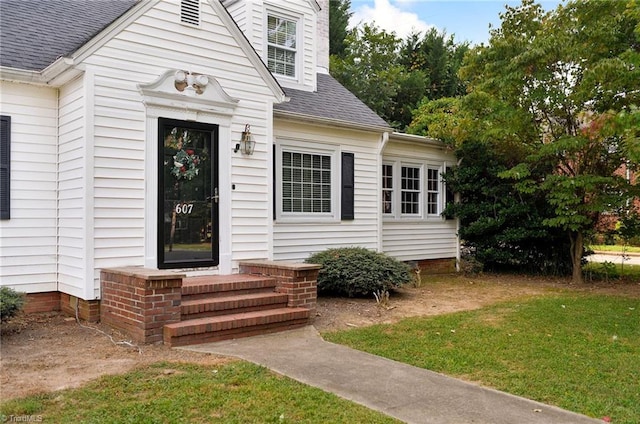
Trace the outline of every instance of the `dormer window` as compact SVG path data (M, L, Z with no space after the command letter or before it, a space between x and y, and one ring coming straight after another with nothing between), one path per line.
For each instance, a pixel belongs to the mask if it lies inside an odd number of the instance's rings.
M272 14L268 14L267 21L267 43L268 49L267 56L268 68L272 73L289 77L296 78L297 39L298 37L297 32L298 22L294 19Z

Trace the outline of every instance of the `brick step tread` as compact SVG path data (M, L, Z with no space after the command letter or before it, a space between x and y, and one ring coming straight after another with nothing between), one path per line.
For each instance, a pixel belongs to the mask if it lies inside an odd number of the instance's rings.
M275 279L267 277L239 274L224 276L210 276L188 277L183 280L182 291L183 297L206 295L218 296L229 294L237 294L245 292L273 291L277 283Z
M190 315L212 313L223 313L238 309L245 310L249 308L262 308L278 306L285 307L288 301L288 295L274 292L258 293L244 294L220 297L207 297L199 299L183 300L181 303L181 312L184 321Z
M215 342L225 340L262 335L277 332L291 330L309 325L308 318L300 319L253 326L251 327L237 328L215 332L192 334L179 337L174 337L168 338L165 334L164 344L173 347Z
M171 338L212 332L225 331L242 328L248 328L253 326L274 324L288 321L303 320L307 320L310 315L310 310L306 308L289 308L288 307L259 311L243 312L239 313L202 318L192 319L175 323L168 324L164 326L164 336L165 344Z

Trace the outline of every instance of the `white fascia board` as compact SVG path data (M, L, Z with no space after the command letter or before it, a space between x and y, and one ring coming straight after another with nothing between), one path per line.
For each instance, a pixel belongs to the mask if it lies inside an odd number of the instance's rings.
M429 137L417 135L396 132L390 133L390 141L396 141L408 143L422 144L423 145L425 144L444 149L446 148L446 145L440 140Z
M2 66L0 69L0 79L4 81L26 83L42 85L46 85L46 82L42 78L42 73L38 71L33 71L16 68L6 67Z
M10 81L45 86L60 87L75 78L82 73L82 70L74 68L73 60L66 57L61 57L54 62L42 71L36 71L5 67L0 67L0 80Z
M308 0L309 5L314 9L316 13L320 11L321 9L320 5L319 4L316 0Z
M281 103L286 101L286 96L282 87L273 75L269 70L247 38L223 4L218 0L208 0L208 2L215 12L223 22L246 55L248 59L272 92L276 99L276 103Z
M287 121L298 122L305 122L320 125L345 128L359 130L376 132L378 133L391 132L393 128L382 126L354 123L346 121L303 114L287 111L282 111L274 110L274 117Z

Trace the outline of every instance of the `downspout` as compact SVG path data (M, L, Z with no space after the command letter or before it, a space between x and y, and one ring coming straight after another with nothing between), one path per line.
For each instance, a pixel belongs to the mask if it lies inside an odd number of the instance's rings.
M378 233L377 242L377 252L383 252L383 221L382 198L382 174L383 152L389 140L390 132L386 131L382 133L377 154L377 173L376 171L377 179L377 214L378 218L377 235Z
M57 99L56 115L55 150L56 154L55 157L56 181L55 206L55 223L56 237L55 270L56 292L60 292L60 226L60 165L60 110L61 106L60 104L61 98L60 89L56 87Z
M460 273L461 267L461 251L460 228L460 219L456 216L456 271ZM458 193L454 193L454 202L459 202L460 198ZM459 167L462 161L462 158L459 158L456 164Z

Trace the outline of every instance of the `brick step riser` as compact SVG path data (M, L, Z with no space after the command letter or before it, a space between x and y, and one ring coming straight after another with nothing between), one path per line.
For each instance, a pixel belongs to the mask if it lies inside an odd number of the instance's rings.
M234 296L250 294L254 294L275 293L275 287L266 287L264 288L253 288L233 290L217 291L206 291L186 293L182 292L182 300L186 301L189 300L201 300L209 298L222 298L230 296Z
M189 321L187 320L218 316L248 312L261 311L287 307L287 300L283 302L277 302L249 305L244 306L236 305L232 307L214 309L208 310L204 308L183 307L181 314L181 321Z
M257 325L249 327L244 327L205 333L184 335L184 336L173 337L169 339L165 336L165 345L172 347L214 342L242 337L248 337L276 332L289 330L303 327L308 325L308 318L299 319L273 323Z
M301 319L308 319L310 316L310 310L303 308L281 308L262 311L243 313L183 321L165 325L163 331L164 339L194 334L201 334L211 332L221 332L226 330L248 328L268 324L284 322Z

